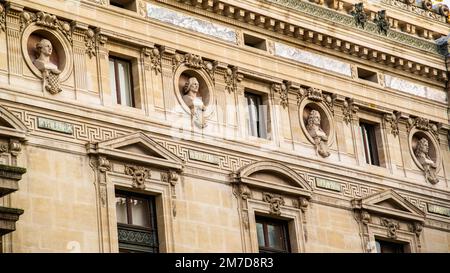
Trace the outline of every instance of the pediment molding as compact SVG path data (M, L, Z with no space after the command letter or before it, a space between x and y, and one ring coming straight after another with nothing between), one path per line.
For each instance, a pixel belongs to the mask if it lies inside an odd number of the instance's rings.
M184 161L170 151L165 148L142 132L138 132L105 141L93 143L91 142L86 145L88 154L103 156L107 158L111 158L122 161L136 163L141 165L161 167L162 168L182 171L184 165Z
M18 118L4 106L0 105L0 135L18 139L25 140L25 138L28 133L28 129L26 125Z
M419 209L392 189L388 189L388 190L370 195L366 197L362 198L356 198L351 201L352 207L353 209L366 211L372 214L384 215L392 218L401 219L414 222L419 222L423 223L425 220L425 213Z
M312 188L306 181L306 180L286 165L273 161L261 161L245 166L232 174L232 183L239 185L239 184L243 184L251 188L258 188L267 191L280 193L289 195L306 197L309 199L311 196ZM275 176L279 175L281 177L290 181L286 181L292 185L283 184L258 178L251 177L252 174L258 173L259 172L264 172L272 174Z

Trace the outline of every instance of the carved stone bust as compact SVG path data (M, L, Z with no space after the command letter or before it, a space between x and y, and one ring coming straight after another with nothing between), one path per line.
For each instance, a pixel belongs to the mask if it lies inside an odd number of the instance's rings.
M53 48L52 44L51 43L48 39L41 39L41 41L36 44L37 59L33 62L34 64L41 72L46 71L50 71L56 74L59 74L60 72L57 66L50 61L50 55L52 54Z
M308 117L307 122L306 128L311 137L314 139L315 144L317 153L324 157L328 157L330 154L328 150L328 146L326 144L327 140L328 142L328 137L326 133L322 130L321 125L321 117L319 111L315 110L311 110Z
M201 98L202 97L197 97L199 89L199 83L196 77L190 77L186 83L183 90L184 96L183 94L183 99L187 106L192 110L201 109L203 112L206 108Z
M430 182L430 183L435 184L440 181L437 179L436 174L436 163L430 158L429 153L429 144L427 139L425 138L421 138L418 142L416 147L414 151L415 156L422 166L424 170L426 179Z

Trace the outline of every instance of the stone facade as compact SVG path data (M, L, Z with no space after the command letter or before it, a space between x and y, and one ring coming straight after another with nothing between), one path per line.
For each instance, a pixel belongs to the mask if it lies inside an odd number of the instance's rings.
M0 1L0 208L1 252L119 252L115 196L117 189L155 196L159 252L259 252L255 216L285 220L288 227L290 250L294 252L375 252L375 240L380 238L408 245L410 252L450 252L450 208L449 95L446 59L449 44L434 41L449 34L448 8L433 8L410 1L384 0L361 4L349 0L315 1L257 0L236 1L114 0L26 1ZM133 106L119 104L112 86L109 59L112 55L130 63ZM247 92L259 94L265 107L265 138L249 134ZM361 121L374 125L379 165L367 164L360 126ZM192 78L197 80L194 90L189 85ZM195 90L188 103L186 93Z

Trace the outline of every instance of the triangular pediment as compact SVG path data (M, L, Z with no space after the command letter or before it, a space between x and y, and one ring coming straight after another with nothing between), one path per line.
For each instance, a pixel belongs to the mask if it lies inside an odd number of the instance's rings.
M175 169L182 169L183 165L183 160L146 135L142 132L137 132L131 134L108 140L101 142L88 144L88 153L93 154L100 154L108 157L115 158L119 160L139 162L140 164L151 165Z
M28 131L28 130L25 124L11 112L5 107L0 105L0 135L21 139L24 139Z
M389 189L375 194L370 195L366 197L358 199L354 199L352 203L355 208L365 209L372 212L399 218L407 218L405 219L424 221L425 213L413 204L393 190Z

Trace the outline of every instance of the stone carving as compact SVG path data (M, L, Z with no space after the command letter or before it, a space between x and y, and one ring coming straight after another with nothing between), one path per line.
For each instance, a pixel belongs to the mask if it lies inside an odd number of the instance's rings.
M263 201L264 201L270 204L270 213L277 215L280 215L281 213L280 208L281 210L281 206L285 204L283 197L270 193L263 193Z
M206 107L203 102L201 97L197 97L199 89L199 83L196 77L190 77L186 83L183 89L183 99L186 104L189 108L191 112L191 116L193 120L200 128L204 128L206 125L206 120L204 114Z
M422 0L422 5L423 9L428 10L432 10L432 8L433 4L431 0Z
M423 224L418 222L414 222L413 224L409 225L409 229L410 231L415 233L417 237L420 237L420 235L423 230Z
M409 133L414 126L418 129L431 132L435 136L439 143L440 141L439 134L439 130L440 130L442 126L441 122L436 124L431 122L428 119L424 118L418 117L416 118L409 118L407 122L407 130Z
M363 2L359 2L361 3L357 3L354 5L354 9L351 13L351 14L354 18L355 21L355 25L364 28L367 21L367 16L364 10Z
M390 124L391 130L391 134L395 135L393 136L398 136L399 132L398 123L401 116L401 112L395 111L393 113L384 115L384 118L388 125L389 124Z
M389 30L390 26L389 22L386 17L386 10L381 10L379 11L378 11L376 16L374 20L374 22L377 26L378 30L378 33L385 34L383 35L387 36L387 31Z
M5 8L1 3L0 5L0 31L1 31L5 32L6 20L6 12Z
M100 172L104 172L112 170L111 169L111 165L108 159L104 157L99 157L98 160L98 168Z
M154 69L154 71L157 76L159 72L160 74L162 70L161 62L161 59L162 55L160 50L157 48L148 48L146 47L142 49L142 54L146 57L150 58L150 66L153 71Z
M232 69L227 67L224 76L225 86L225 90L229 92L227 93L231 93L235 91L236 91L234 83L234 74Z
M354 20L352 16L329 8L325 6L324 7L313 4L306 1L278 0L266 0L266 1L280 5L309 15L317 18L317 20L325 20L333 22L333 24L346 25L346 26L355 27ZM391 31L389 36L386 37L386 39L406 45L425 50L437 54L437 47L434 42L425 40L419 37L414 37L409 34L396 31ZM364 31L370 33L377 34L378 32L377 26L371 22L367 22ZM277 42L276 45L276 56L277 52Z
M1 144L0 147L0 153L4 153L8 151L8 145L4 143L5 144Z
M325 103L328 107L332 114L334 115L334 108L335 102L337 98L337 94L324 94L321 89L314 88L310 87L306 90L302 87L298 90L297 95L297 105L300 105L303 99L307 97L312 100L315 101L320 101Z
M20 21L20 30L24 29L30 24L35 21L36 25L51 29L60 31L68 40L71 44L73 40L72 35L72 27L68 22L59 20L57 18L55 15L50 14L40 11L34 14L30 12L24 11L21 16Z
M315 110L311 110L308 117L306 127L308 132L313 139L315 147L317 155L317 153L323 157L327 157L331 154L328 150L327 141L328 141L328 137L321 127L321 117L319 111Z
M53 50L53 47L50 41L46 39L41 39L41 41L36 44L37 59L33 62L36 67L41 71L44 85L46 90L52 94L56 94L62 91L59 85L59 74L62 72L58 69L57 65L53 64L50 60L50 56Z
M439 182L439 180L436 176L436 169L437 167L435 162L430 158L428 153L429 151L429 144L427 139L425 138L421 138L418 142L416 147L414 151L414 153L416 157L422 166L425 173L426 180L433 184L435 184Z
M399 228L399 223L396 221L390 219L384 218L382 218L381 221L382 225L386 227L388 232L387 235L388 237L394 239L397 237L397 233L396 233Z
M85 39L86 53L88 54L89 58L92 58L94 56L96 56L96 37L94 31L91 29L86 30L84 41Z
M213 83L215 83L215 73L217 66L218 61L209 61L203 60L201 56L189 53L188 53L184 55L179 54L175 54L172 58L172 70L175 71L178 67L180 65L184 63L186 66L191 68L198 69L202 69L207 72L211 79L212 79Z
M413 13L427 18L439 21L445 23L447 19L443 16L439 14L433 12L429 12L430 9L432 9L432 1L428 0L422 0L422 2L420 6L416 5L412 5L415 3L415 0L408 0L404 3L399 0L381 0L381 2L401 9L405 11ZM427 7L426 9L423 5L426 3Z
M310 87L309 89L308 87L307 94L308 98L314 101L321 101L323 100L322 95L322 90L318 89L319 88L314 88Z
M278 84L280 83L274 83L271 88L274 93L279 93L280 95L280 105L284 106L282 107L285 108L288 104L288 86L284 83ZM290 87L290 82L289 85Z
M146 168L139 166L133 166L125 165L125 174L130 175L133 177L132 182L132 187L141 189L145 189L145 180L150 177L150 170Z
M18 156L22 149L22 145L19 140L11 139L9 144L9 148L10 152L13 156Z
M354 100L350 98L346 98L343 105L343 110L344 120L348 125L353 119L353 117L359 109L359 107L354 104Z

